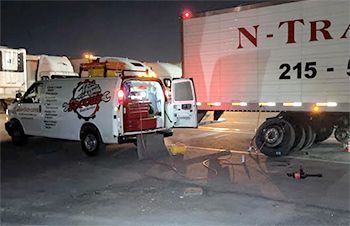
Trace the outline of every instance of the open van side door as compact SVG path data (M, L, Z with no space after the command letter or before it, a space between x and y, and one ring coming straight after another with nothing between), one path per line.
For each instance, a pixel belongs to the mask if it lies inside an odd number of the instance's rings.
M192 80L188 79L176 79L172 81L172 96L171 100L172 110L173 127L190 127L194 128L198 127L197 117L197 113L196 98L194 87Z

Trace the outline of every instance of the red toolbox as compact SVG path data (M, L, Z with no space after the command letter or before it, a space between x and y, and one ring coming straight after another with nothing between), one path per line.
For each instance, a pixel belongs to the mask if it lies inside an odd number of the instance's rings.
M152 117L151 118L149 114L150 102L148 101L130 100L125 104L124 121L124 131L126 132L130 132L144 130L155 129L157 126L157 122L156 118Z

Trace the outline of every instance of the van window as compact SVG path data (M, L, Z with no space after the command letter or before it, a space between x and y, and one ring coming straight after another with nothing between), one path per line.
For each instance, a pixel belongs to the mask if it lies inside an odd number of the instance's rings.
M42 90L43 84L41 83L35 83L30 87L24 95L22 101L24 103L40 103L41 92Z
M191 82L185 81L187 82L182 82L178 83L173 87L174 89L174 95L175 101L190 101L194 99L192 91Z

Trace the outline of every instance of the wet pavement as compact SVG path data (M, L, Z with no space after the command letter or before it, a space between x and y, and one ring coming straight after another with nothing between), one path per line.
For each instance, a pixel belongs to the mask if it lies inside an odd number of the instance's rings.
M1 225L37 224L46 225L227 225L269 225L273 224L294 225L349 225L349 177L349 153L342 152L342 146L332 138L307 150L282 158L269 158L256 152L246 153L257 123L256 114L230 113L224 115L225 121L217 124L207 124L195 129L175 129L173 137L165 139L167 144L180 143L187 147L184 155L172 156L140 161L137 157L136 147L132 144L116 145L108 145L106 152L95 158L86 157L80 149L80 143L44 138L30 138L25 147L14 147L1 126ZM306 173L322 173L322 178L307 178L303 180L295 180L285 174L298 170L301 165Z

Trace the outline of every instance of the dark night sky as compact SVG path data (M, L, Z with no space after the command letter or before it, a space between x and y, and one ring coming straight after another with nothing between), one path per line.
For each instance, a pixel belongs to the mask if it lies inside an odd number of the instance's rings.
M143 60L156 60L174 62L180 60L180 37L178 16L183 8L188 8L195 12L237 6L244 1L208 1L202 2L198 1L186 2L167 1L147 2L125 1L93 2L89 1L73 2L64 1L56 2L49 1L43 2L33 2L29 1L23 2L7 2L1 1L1 45L5 45L13 48L22 47L26 48L29 53L34 54L64 55L71 56L81 56L86 50L101 56L120 56ZM245 1L246 4L254 3L251 1Z

